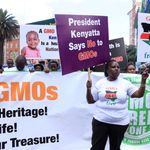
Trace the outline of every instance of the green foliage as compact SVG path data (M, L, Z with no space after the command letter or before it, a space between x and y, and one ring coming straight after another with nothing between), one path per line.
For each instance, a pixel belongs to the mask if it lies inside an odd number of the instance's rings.
M11 15L13 14L8 14L8 11L6 10L0 9L0 64L3 64L4 56L4 41L7 40L11 40L11 39L16 37L19 33L17 29L18 29L19 26L17 20L16 21L14 16Z
M137 49L135 45L128 45L130 46L126 46L126 49L128 62L133 62L135 64L137 57Z

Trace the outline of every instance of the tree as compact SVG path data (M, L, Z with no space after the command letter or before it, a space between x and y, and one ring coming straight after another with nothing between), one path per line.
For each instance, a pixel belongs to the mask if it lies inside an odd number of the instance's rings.
M137 54L135 53L137 53L137 49L135 45L128 45L130 46L126 46L126 49L128 62L133 62L135 64L137 58Z
M8 14L8 11L6 10L0 9L0 64L3 64L4 60L4 44L5 40L11 40L11 39L16 37L16 35L17 37L19 33L18 31L18 27L19 27L17 19L16 21L14 16L11 15L13 14Z

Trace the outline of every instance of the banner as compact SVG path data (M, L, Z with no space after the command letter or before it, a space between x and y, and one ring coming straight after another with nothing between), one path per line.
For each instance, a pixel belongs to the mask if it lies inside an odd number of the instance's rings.
M125 135L124 142L125 143L129 145L137 145L141 146L142 145L149 144L150 142L150 100L150 78L148 78L146 87L144 96L141 98L129 98L128 107L131 116L130 120L130 126L129 126ZM137 75L131 76L127 75L123 77L130 81L134 84L139 87L140 85L141 79L141 75Z
M0 117L1 121L0 126L0 149L29 150L53 150L57 149L62 150L89 150L91 146L91 140L92 128L91 123L93 115L94 105L92 104L88 104L86 100L86 82L88 78L87 72L79 72L81 71L62 76L60 72L51 72L47 74L43 72L36 72L32 73L28 72L5 72L0 75L0 101L1 105L0 112ZM131 124L125 136L122 146L122 150L140 150L143 148L149 150L150 142L150 131L149 133L150 117L150 78L147 79L146 93L143 98L139 99L129 100L129 110L131 113ZM121 74L126 78L139 86L141 75ZM94 73L93 71L92 76L93 85L98 80L103 77L103 73ZM108 145L105 150L109 150Z

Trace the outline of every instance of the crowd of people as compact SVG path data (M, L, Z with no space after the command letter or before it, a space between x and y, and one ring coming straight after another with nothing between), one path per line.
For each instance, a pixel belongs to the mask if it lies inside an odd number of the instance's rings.
M0 65L0 73L3 73L3 71L28 71L32 72L37 71L46 71L44 72L48 73L52 71L61 71L60 59L46 59L42 60L38 59L26 59L26 57L22 55L19 55L17 58L16 56L15 63L13 59L10 59L12 58L7 59L6 66L4 66ZM133 62L128 62L126 66L124 71L121 72L124 73L130 73L135 74L140 73L143 71L139 69L138 72ZM104 66L106 65L96 65L98 66L90 67L91 71L96 72L103 72L104 70ZM87 71L87 69L82 70L85 71ZM149 68L149 72L150 74L150 70ZM18 66L22 65L21 66L21 67Z
M145 67L141 68L137 66L132 62L128 62L124 68L122 68L124 67L120 68L120 73L128 73L137 74L141 74L145 68ZM105 68L103 67L105 67L105 63L103 64L99 64L95 66L91 67L90 66L90 71L93 72L103 72ZM149 68L148 74L149 72L150 74L150 65L146 67L148 68ZM87 69L83 69L83 71L87 71Z
M61 67L60 66L60 60L54 59L46 60L48 59L42 60L38 60L34 59L30 60L31 59L26 59L26 57L22 55L20 55L16 57L15 61L12 59L11 58L7 60L7 64L6 66L2 66L1 64L0 69L0 73L6 72L17 71L27 71L31 72L38 71L45 71L43 72L48 73L54 71L60 71Z

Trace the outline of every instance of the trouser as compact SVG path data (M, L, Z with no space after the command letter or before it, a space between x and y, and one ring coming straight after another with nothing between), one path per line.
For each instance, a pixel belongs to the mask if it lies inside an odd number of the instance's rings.
M124 134L126 131L128 127L128 125L117 125L111 124L100 122L93 118L92 123L92 145L91 150L104 150L105 148L105 147L107 140L108 136L109 138L110 150L120 150L120 146L124 136Z

